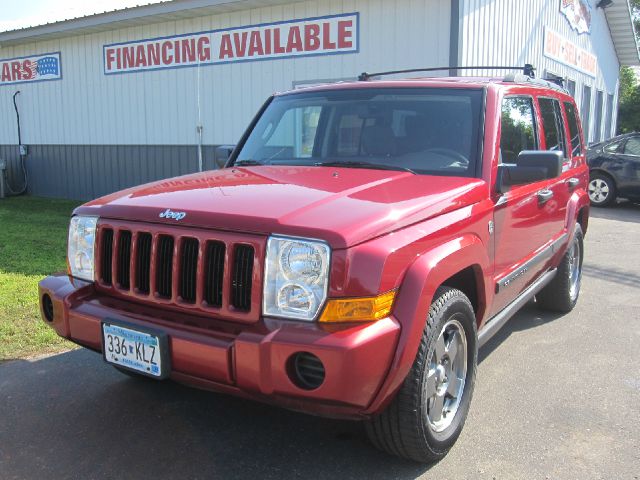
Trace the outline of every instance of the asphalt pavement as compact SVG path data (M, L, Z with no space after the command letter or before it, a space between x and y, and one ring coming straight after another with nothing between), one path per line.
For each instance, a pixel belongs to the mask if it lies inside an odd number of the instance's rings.
M0 479L79 478L172 478L270 478L465 479L640 479L640 206L624 204L612 209L593 209L585 245L586 255L581 297L575 311L563 317L538 311L533 303L518 314L481 350L477 381L469 418L459 441L444 460L431 467L410 463L379 452L368 444L359 423L321 419L223 395L194 390L173 383L129 378L104 364L100 356L82 349L40 359L9 361L0 365Z

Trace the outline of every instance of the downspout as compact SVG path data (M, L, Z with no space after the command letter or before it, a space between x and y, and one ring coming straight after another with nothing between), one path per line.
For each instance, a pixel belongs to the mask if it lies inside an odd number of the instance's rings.
M451 0L450 23L450 34L449 57L449 67L450 65L449 75L453 77L458 76L458 70L452 67L462 66L459 63L461 57L459 49L460 47L459 34L460 36L460 6L461 0Z
M20 116L17 104L16 97L22 92L16 91L13 96L13 102L14 108L16 115L18 138L18 144L20 156L20 164L23 174L24 179L24 183L23 188L17 191L13 190L8 180L8 176L5 177L5 181L7 189L10 195L15 196L22 195L27 191L28 183L28 177L25 165L26 155L24 152L21 136L21 129Z
M198 153L198 171L201 172L203 171L203 156L202 135L203 129L201 115L200 87L200 61L198 61L197 74L197 102L198 120L196 130L198 137L198 143L197 147Z

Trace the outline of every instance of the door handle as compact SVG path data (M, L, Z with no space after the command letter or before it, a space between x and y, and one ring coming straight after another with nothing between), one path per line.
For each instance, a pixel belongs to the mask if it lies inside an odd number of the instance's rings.
M568 186L568 187L572 189L577 187L579 185L579 181L580 182L578 178L573 177L573 178L568 179L566 182Z
M540 204L544 204L550 200L553 196L553 191L552 191L548 189L544 189L537 192L537 194L538 200Z

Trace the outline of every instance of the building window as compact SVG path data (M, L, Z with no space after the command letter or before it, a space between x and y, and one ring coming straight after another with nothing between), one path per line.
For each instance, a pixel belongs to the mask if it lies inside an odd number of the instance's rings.
M594 120L595 125L594 126L595 133L594 134L594 142L601 142L602 138L603 100L603 92L597 89L596 94Z
M589 144L591 140L590 130L590 120L591 98L591 87L584 85L582 94L581 111L582 115L581 116L584 134L586 143Z
M567 90L572 97L575 98L576 88L576 83L574 80L568 79L567 80Z
M604 138L607 139L613 136L615 132L612 132L613 122L614 98L614 94L607 94L607 106L605 126Z
M503 101L501 113L501 154L503 163L515 163L518 155L523 150L533 150L537 149L535 125L532 99L529 97L506 97Z

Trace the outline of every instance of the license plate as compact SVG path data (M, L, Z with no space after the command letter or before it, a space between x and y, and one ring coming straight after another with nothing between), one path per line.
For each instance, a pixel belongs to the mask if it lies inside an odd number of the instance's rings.
M131 327L106 321L102 323L103 341L103 353L105 361L119 367L138 372L142 374L156 378L167 378L169 369L168 344L166 335L158 332L142 331L135 326Z

